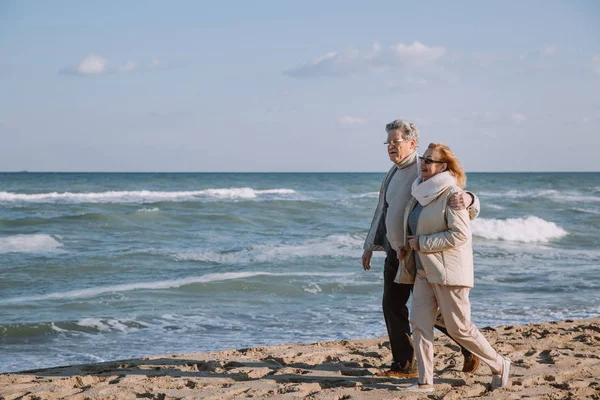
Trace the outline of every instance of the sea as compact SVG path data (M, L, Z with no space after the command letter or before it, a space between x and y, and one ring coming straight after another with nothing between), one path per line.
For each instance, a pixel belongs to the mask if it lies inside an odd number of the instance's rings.
M0 173L0 372L5 372L169 354L224 350L269 345L377 337L386 335L381 306L384 255L376 252L369 272L361 267L362 246L373 215L384 173ZM468 173L468 188L481 198L481 214L472 224L474 236L475 286L471 291L472 319L480 327L600 316L600 173Z

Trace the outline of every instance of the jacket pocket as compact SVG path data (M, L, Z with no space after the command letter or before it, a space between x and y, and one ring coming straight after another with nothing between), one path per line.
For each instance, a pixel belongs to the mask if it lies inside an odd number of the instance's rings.
M436 252L434 253L430 253L424 254L423 261L422 265L426 273L428 281L432 283L443 284L445 281L445 277L444 256L443 252Z
M464 276L461 260L460 252L454 249L444 252L445 283L449 285L459 285L463 284Z

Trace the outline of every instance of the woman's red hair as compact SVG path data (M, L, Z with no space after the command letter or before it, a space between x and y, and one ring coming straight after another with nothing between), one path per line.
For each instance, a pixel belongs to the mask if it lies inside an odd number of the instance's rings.
M462 188L466 187L466 175L457 157L448 146L443 144L437 143L430 143L428 147L429 148L437 151L439 155L438 157L439 161L444 161L447 165L447 169L451 175L455 177L458 186Z

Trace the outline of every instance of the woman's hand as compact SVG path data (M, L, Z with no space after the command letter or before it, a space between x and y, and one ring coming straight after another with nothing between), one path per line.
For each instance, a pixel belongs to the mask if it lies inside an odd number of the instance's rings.
M411 249L418 251L420 250L418 236L408 236L408 243Z

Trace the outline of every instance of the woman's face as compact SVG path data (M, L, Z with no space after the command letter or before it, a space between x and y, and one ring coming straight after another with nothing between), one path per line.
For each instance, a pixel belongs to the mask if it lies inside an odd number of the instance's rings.
M447 166L446 162L441 162L439 152L435 149L428 148L420 159L420 164L421 174L424 181L446 170Z

